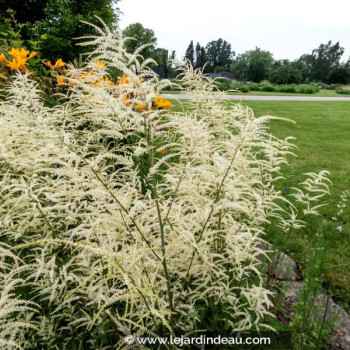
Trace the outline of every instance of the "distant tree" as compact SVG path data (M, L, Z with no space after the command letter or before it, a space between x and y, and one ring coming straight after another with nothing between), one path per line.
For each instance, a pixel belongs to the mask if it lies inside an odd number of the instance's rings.
M167 50L163 48L157 48L155 51L155 61L156 61L159 68L162 72L163 73L159 75L163 78L167 78L168 76L169 70L168 65L169 67L169 59L168 50Z
M296 63L298 66L302 74L303 80L303 81L307 83L313 81L314 79L314 59L312 55L310 54L304 54L298 59Z
M199 68L204 69L204 73L208 73L209 71L208 59L207 57L205 48L202 46L201 48L199 57L196 63L197 63L197 68Z
M240 81L247 81L248 79L247 73L249 64L250 55L246 52L247 53L239 54L236 59L230 67L230 70L234 77L236 79Z
M174 50L172 50L170 56L170 61L168 61L168 78L175 78L180 72L176 69L175 65L172 64L172 59L173 61L176 57L176 51Z
M303 76L305 80L312 81L320 81L328 83L333 71L339 67L340 63L340 59L344 52L344 48L340 46L339 41L333 45L331 40L326 44L322 44L317 48L313 50L311 54L306 54L300 57L299 61L302 67Z
M267 79L269 74L272 69L273 65L273 58L271 53L267 51L260 50L258 47L254 50L248 51L238 56L234 63L232 64L230 69L235 78L239 80L246 81L260 82L262 80Z
M210 71L213 72L217 66L227 67L228 71L231 63L232 63L235 52L233 52L229 43L221 38L217 39L219 40L212 41L207 44L206 49L206 53L209 64Z
M125 42L126 49L129 53L133 53L136 49L146 44L153 44L143 49L140 53L144 59L151 58L155 58L155 48L157 41L153 30L148 28L143 27L142 23L133 23L126 27L123 31L123 36L132 38L135 40L129 40Z
M321 81L326 82L328 81L331 75L333 70L337 69L339 66L341 57L344 52L344 48L340 46L339 42L333 45L331 40L326 44L321 44L317 49L313 50L312 54L314 58L314 78Z
M201 47L200 43L198 41L195 48L195 68L200 68L201 66L197 63L200 63Z
M194 67L195 61L195 59L194 54L195 56L194 50L194 46L193 41L192 39L187 49L186 48L185 57Z
M350 66L348 62L346 63L340 64L338 67L332 70L329 78L328 81L331 84L349 84L350 82Z
M302 82L302 73L293 63L289 63L283 62L285 63L273 69L269 74L268 78L271 83L280 84L298 84Z
M288 59L282 59L278 60L274 60L272 69L275 69L284 65L287 65L291 63Z

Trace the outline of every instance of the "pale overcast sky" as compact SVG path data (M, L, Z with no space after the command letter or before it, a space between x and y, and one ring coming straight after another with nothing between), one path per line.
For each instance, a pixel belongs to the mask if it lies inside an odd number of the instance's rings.
M291 1L281 0L190 0L121 0L118 4L122 12L120 26L123 30L130 23L140 22L147 28L153 29L158 40L157 46L176 51L178 59L183 56L190 40L199 41L201 45L205 45L210 41L221 37L230 43L236 54L258 47L273 53L276 60L284 58L295 59L304 53L309 53L321 43L325 43L329 40L340 43L346 50L342 60L347 60L350 54L350 0L295 0Z

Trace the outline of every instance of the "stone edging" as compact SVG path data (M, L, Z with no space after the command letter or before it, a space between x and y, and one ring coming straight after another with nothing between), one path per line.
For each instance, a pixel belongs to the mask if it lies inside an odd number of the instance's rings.
M290 319L295 311L293 304L300 298L304 283L302 279L301 275L298 271L296 262L284 253L277 250L272 250L270 245L263 243L258 247L267 254L271 260L267 262L267 270L269 277L284 285L285 294L283 300L284 306L287 313L287 318ZM325 320L330 322L333 320L337 320L334 327L334 333L335 337L331 344L333 350L350 350L350 318L348 314L344 309L334 302L334 300L325 294L321 293L315 297L315 306L310 314L310 318L314 320L322 320L326 311ZM267 260L264 256L264 254L260 254L258 258L262 262ZM328 300L327 313L326 310L327 298Z

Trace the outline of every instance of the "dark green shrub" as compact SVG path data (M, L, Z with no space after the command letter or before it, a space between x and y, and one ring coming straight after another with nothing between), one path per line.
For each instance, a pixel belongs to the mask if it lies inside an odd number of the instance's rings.
M315 93L315 90L311 87L306 87L303 89L303 93L307 94L311 94Z
M230 81L225 79L226 80L222 79L223 80L219 79L221 80L217 82L217 88L221 91L226 91L230 89L231 89L231 85Z
M247 85L243 85L239 87L239 89L241 92L246 93L250 92L250 87Z
M260 89L260 88L259 84L256 84L254 83L249 85L250 91L259 91Z
M261 91L273 92L277 91L276 90L275 86L274 86L270 84L265 84L267 85L262 85L260 88Z
M278 87L278 92L289 93L296 93L296 87L293 85L283 85Z
M246 93L250 92L250 85L245 84L241 83L237 82L239 83L235 83L231 84L231 89L236 89L240 91L241 92Z
M335 93L341 94L350 95L350 90L344 89L339 89L335 91L337 92Z
M336 90L340 89L340 84L330 84L320 83L319 85L320 89L327 90Z
M319 90L319 86L316 84L310 84L306 85L300 85L296 87L296 91L297 93L310 94L317 93Z

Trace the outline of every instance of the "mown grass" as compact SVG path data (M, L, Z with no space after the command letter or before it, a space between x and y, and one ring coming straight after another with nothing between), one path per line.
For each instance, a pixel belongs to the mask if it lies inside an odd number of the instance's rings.
M233 95L239 95L246 96L244 95L255 96L293 96L314 97L346 97L346 95L337 94L335 90L320 90L319 92L311 94L289 93L274 92L258 91L251 91L247 93L235 92L228 92L228 94ZM182 92L180 91L162 91L162 94L179 94Z
M229 93L234 95L238 94L242 95L261 96L291 96L322 97L343 97L334 90L321 90L319 91L311 94L291 93L273 92L261 91L251 91L247 93L239 93L235 92Z
M335 221L331 218L338 212L337 204L343 190L350 190L350 102L336 102L282 101L246 101L245 104L252 108L257 116L266 115L283 116L294 120L296 124L285 123L277 121L272 123L271 128L272 133L280 138L290 135L296 137L295 143L298 147L295 152L297 156L294 162L296 172L291 182L295 183L302 179L302 174L308 172L317 172L323 169L330 170L332 183L331 194L327 201L329 204L322 210L325 223L320 220L311 223L308 235L317 235L322 229L324 234L326 269L323 276L323 283L338 297L345 307L349 308L350 302L350 206L347 207L341 221L334 225L329 224ZM301 265L304 259L301 253L301 243L300 234L296 233L290 240L282 241L283 248L294 256ZM341 227L341 231L334 229L335 226ZM318 227L321 223L324 228Z
M283 239L272 231L268 239L279 246L278 248L289 254L298 262L302 270L305 266L305 240L314 241L317 236L322 235L322 244L325 249L325 269L320 277L324 287L346 308L350 310L350 202L340 220L334 221L334 217L338 210L337 206L341 193L345 190L350 190L350 102L332 101L244 101L244 104L252 108L257 116L268 115L287 117L294 120L296 124L279 121L271 122L271 132L278 137L293 136L297 139L293 142L299 147L295 150L297 157L293 161L294 170L291 174L290 169L285 169L286 180L279 185L283 187L290 187L303 180L303 173L320 171L324 169L330 171L330 177L333 183L331 187L331 195L325 200L328 204L321 210L323 215L316 220L309 220L307 229L294 233L287 239ZM175 108L180 108L181 102L175 102ZM232 101L224 103L236 103ZM335 228L341 227L341 231Z
M326 252L325 256L326 268L322 277L324 284L339 300L345 307L349 308L350 300L350 206L347 207L341 221L335 225L329 224L334 222L333 217L338 212L337 204L343 190L350 190L350 102L281 101L246 101L245 104L252 108L257 116L266 115L282 116L294 120L297 124L293 124L277 121L271 123L271 132L278 137L283 137L291 135L296 138L295 143L298 147L295 152L298 156L293 162L295 166L295 173L290 181L293 185L302 180L302 174L308 172L317 172L323 169L330 170L333 184L331 188L331 196L327 199L328 205L322 210L323 214L322 220L309 222L307 235L311 241L314 235L318 234L322 231ZM290 254L302 265L304 260L302 245L303 241L302 236L305 232L295 233L289 240L279 240L283 250ZM336 230L334 226L341 227L342 231ZM274 240L273 233L270 238Z

